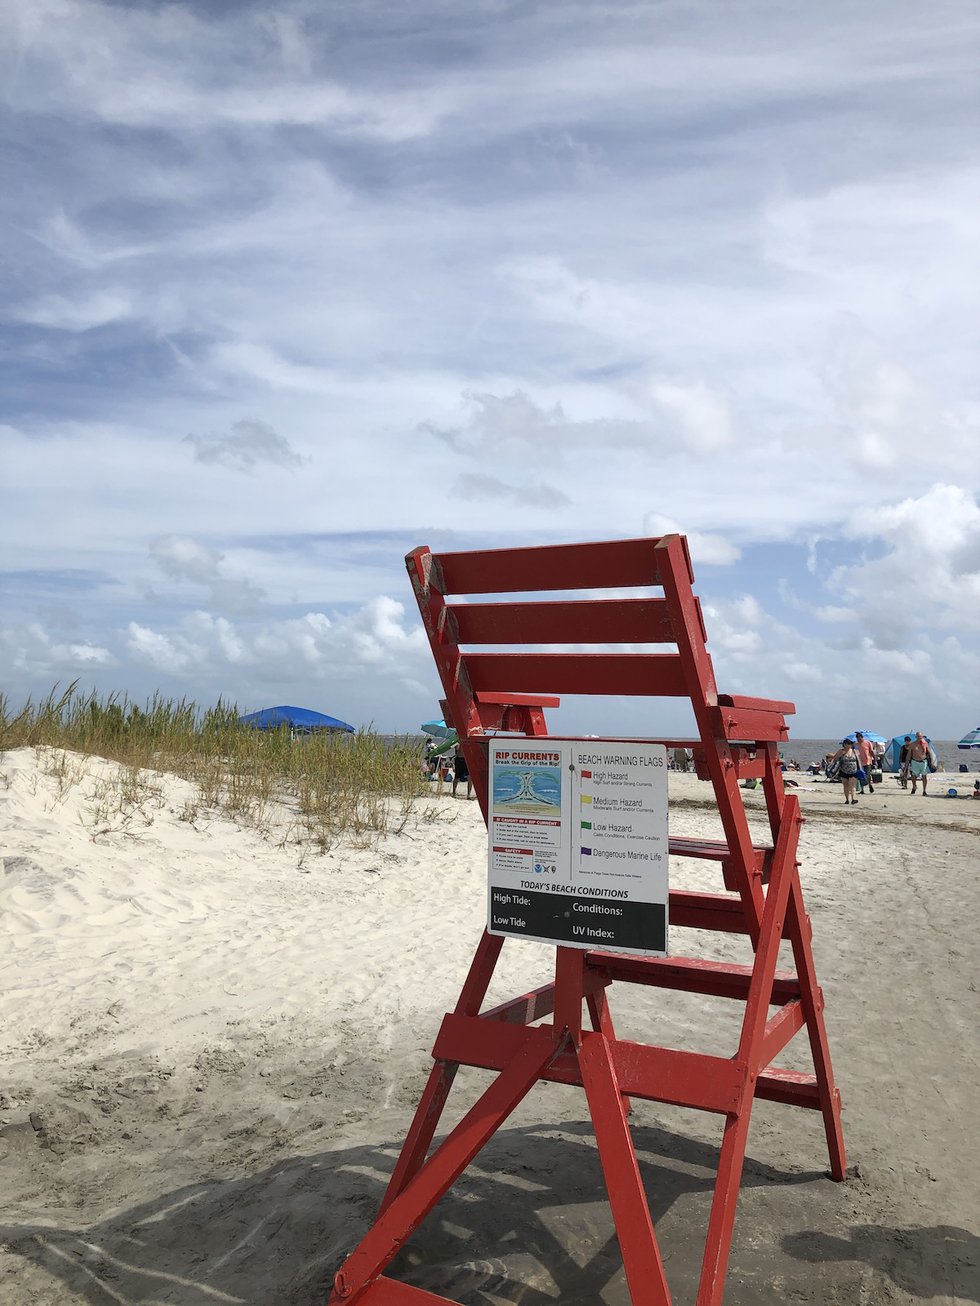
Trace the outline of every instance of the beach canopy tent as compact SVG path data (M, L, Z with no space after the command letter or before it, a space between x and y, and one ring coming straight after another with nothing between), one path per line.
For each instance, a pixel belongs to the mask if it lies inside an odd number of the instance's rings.
M913 742L917 733L914 729L895 736L887 746L885 756L884 769L893 772L898 772L900 768L900 756L907 735ZM931 746L931 739L924 735L925 742Z
M980 725L971 731L960 740L957 746L960 749L971 749L975 748L980 749Z
M291 706L276 706L251 713L239 718L239 724L246 725L257 729L270 730L287 727L294 733L302 734L323 731L334 731L355 733L354 727L340 720L313 710Z

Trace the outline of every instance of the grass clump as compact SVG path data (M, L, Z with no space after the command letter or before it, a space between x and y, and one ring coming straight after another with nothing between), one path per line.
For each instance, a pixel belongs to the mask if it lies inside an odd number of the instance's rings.
M369 729L355 734L328 732L294 735L286 726L269 732L240 725L237 705L221 701L209 709L156 694L142 706L121 695L83 694L74 683L14 712L5 696L0 693L0 752L29 745L39 751L42 771L54 781L55 801L63 801L85 773L78 756L108 759L122 766L111 785L104 777L96 781L90 812L98 833L131 828L136 818L151 821L150 808L161 792L149 773L166 771L192 783L194 790L177 815L192 823L208 812L220 812L271 835L289 814L284 842L291 840L325 852L342 840L360 846L372 846L382 835L403 830L418 798L426 791L418 739L383 737Z

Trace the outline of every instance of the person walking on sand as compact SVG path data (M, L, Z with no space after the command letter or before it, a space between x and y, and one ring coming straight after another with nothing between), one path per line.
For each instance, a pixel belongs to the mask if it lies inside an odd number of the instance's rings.
M845 739L838 750L831 759L831 763L839 762L838 774L843 783L845 805L858 803L855 794L858 767L858 759L853 742L849 739Z
M912 782L911 794L915 795L917 783L921 779L922 789L922 795L926 796L929 771L930 747L922 732L918 731L910 746L910 764L909 768Z
M859 778L862 784L866 783L869 793L874 794L874 788L871 777L874 760L874 748L871 742L860 732L856 732L855 751L858 757L859 771Z
M903 745L899 754L899 781L902 788L907 790L910 770L912 736L905 736Z

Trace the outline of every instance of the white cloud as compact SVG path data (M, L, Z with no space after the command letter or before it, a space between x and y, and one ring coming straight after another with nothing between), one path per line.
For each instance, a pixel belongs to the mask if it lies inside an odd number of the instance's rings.
M21 623L6 621L0 628L0 667L4 665L21 675L30 676L36 692L42 692L50 687L48 681L55 677L83 675L97 668L112 668L119 665L110 650L101 644L86 640L69 640L56 638L38 619Z
M132 621L127 628L126 646L138 662L145 662L156 671L169 675L178 674L201 665L205 655L203 647L179 635L171 636L150 629Z
M823 605L814 610L815 617L822 622L834 624L854 621L857 615L854 608L837 605Z
M33 301L20 310L19 315L22 321L67 331L83 331L125 319L132 314L131 300L126 292L106 287L74 299L59 294L49 295Z
M732 443L734 436L732 419L728 404L702 381L684 382L662 378L651 378L647 388L651 401L672 420L680 436L695 453L710 454Z
M297 676L305 687L300 696L309 695L311 682L320 696L325 686L348 702L360 704L363 716L371 717L371 680L378 677L417 697L420 685L432 682L434 674L425 634L400 601L380 595L352 612L332 615L311 611L298 618L235 623L202 610L187 615L174 629L160 630L129 623L124 642L131 655L157 672L174 677L190 675L193 683L228 697L228 673L234 671L240 688L229 696L241 699L261 693L261 686Z
M195 448L194 460L207 464L219 464L241 471L252 471L260 463L288 467L302 465L303 459L294 452L286 439L267 424L253 419L240 419L233 424L231 433L223 436L211 435L189 435L183 438Z
M0 298L8 360L0 484L5 636L0 675L30 690L49 667L83 667L134 689L165 673L194 690L300 699L305 678L335 670L365 714L403 726L435 686L414 616L370 615L369 602L408 593L400 555L420 541L453 548L684 531L720 624L711 636L728 677L756 694L795 682L816 723L853 703L950 711L975 682L980 413L976 385L980 178L968 125L975 78L961 7L895 3L886 41L875 5L840 8L832 25L814 8L752 4L708 14L696 6L455 7L446 43L446 5L420 0L394 29L384 6L187 7L44 0L0 9L9 177L0 197L7 247Z
M973 495L961 487L938 484L919 497L880 507L875 513L855 514L846 532L853 538L871 538L881 541L882 554L836 568L830 583L856 613L858 626L869 634L874 644L884 649L901 648L912 634L925 637L935 630L967 635L980 630L980 507Z
M244 22L230 41L225 27L177 6L155 11L126 11L109 4L38 0L28 10L15 11L8 23L17 51L16 102L21 110L50 111L62 106L62 78L70 82L74 113L125 126L199 130L222 123L240 127L327 126L343 134L396 142L429 133L445 109L435 88L419 88L411 95L365 91L336 79L302 74L301 42L297 25L292 24L292 37L284 40L289 15L281 15L277 35L284 58L277 68L257 57L263 19ZM216 86L207 84L207 68L223 62L229 71L237 54L242 60L238 77Z
M190 537L171 535L153 541L150 546L150 554L162 570L170 577L179 581L187 581L206 588L212 604L226 611L248 611L254 609L264 598L263 591L246 577L229 577L224 572L224 562L222 554Z
M570 501L567 495L555 487L542 484L513 485L486 474L465 474L456 478L453 491L465 500L503 500L533 508L551 509L567 505Z
M659 536L676 533L686 534L688 541L689 550L697 565L729 566L737 562L741 555L740 549L729 540L720 535L692 530L686 530L682 524L673 518L657 513L649 513L644 517L643 532L653 536Z

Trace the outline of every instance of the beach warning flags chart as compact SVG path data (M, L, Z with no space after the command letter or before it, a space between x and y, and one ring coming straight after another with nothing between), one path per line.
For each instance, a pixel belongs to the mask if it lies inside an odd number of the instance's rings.
M488 932L567 946L658 956L667 955L668 845L667 755L665 745L591 740L552 740L491 740L489 753L488 874Z

